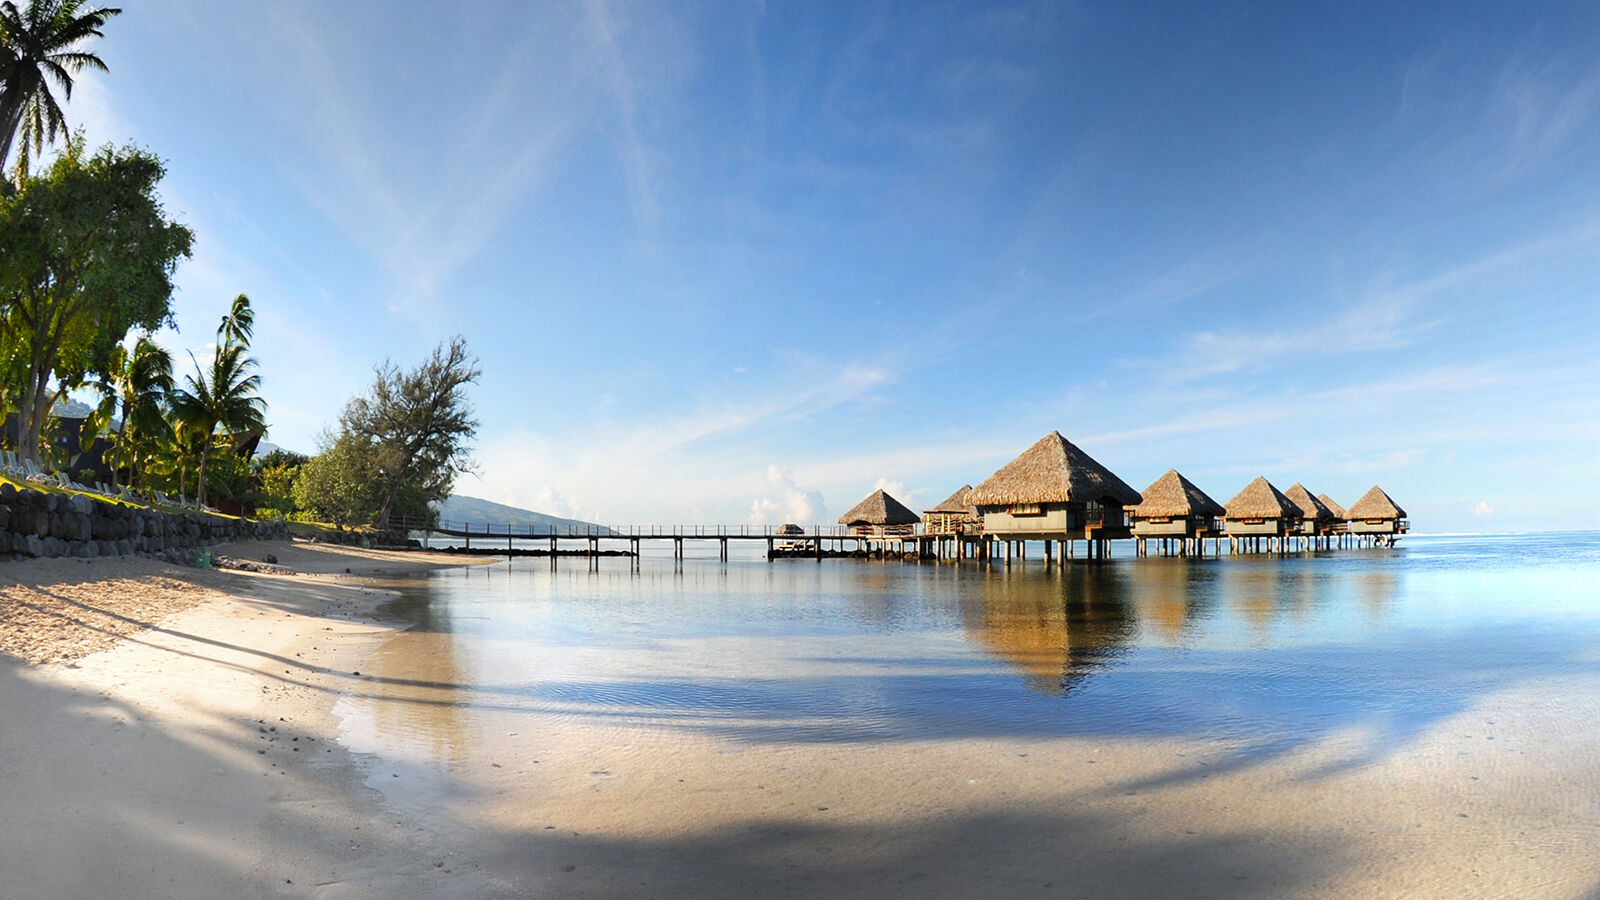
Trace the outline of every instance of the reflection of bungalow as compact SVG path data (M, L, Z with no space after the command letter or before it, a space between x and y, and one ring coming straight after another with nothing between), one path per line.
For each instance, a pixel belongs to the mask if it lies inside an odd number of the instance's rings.
M984 534L1004 540L1092 540L1091 553L1103 552L1100 541L1130 536L1122 508L1140 502L1140 494L1054 430L967 494L967 500L982 514Z
M1302 514L1300 508L1263 477L1257 477L1226 504L1224 527L1236 552L1240 549L1239 539L1248 540L1254 549L1260 549L1260 538L1267 538L1270 548L1276 540L1296 531Z
M1216 518L1224 514L1224 508L1174 469L1170 470L1146 488L1138 504L1128 509L1132 534L1139 542L1139 554L1144 555L1146 539L1177 540L1182 551L1187 552L1189 539L1199 541L1219 531Z
M1300 483L1296 482L1283 494L1297 506L1301 514L1301 523L1295 533L1306 536L1318 536L1331 534L1339 518L1329 507Z
M1410 529L1404 512L1379 486L1375 485L1348 509L1349 531L1354 534L1375 535L1403 535Z
M975 508L968 503L968 496L972 489L972 485L964 485L958 490L938 505L924 511L922 520L928 534L975 534L982 532L982 521Z
M921 521L919 516L879 488L838 519L839 523L847 526L851 535L873 537L911 535L914 525Z

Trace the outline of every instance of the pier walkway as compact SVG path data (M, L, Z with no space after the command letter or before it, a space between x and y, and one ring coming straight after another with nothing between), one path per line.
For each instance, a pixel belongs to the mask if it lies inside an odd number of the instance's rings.
M1136 555L1146 555L1144 542L1117 532L1087 541L1037 535L928 532L920 525L903 533L862 534L843 526L813 526L807 530L770 526L515 526L460 522L396 519L394 526L422 536L427 547L435 536L463 539L458 552L515 555L602 557L629 556L638 559L645 544L670 544L673 558L681 561L689 544L715 542L720 560L727 561L731 544L765 543L766 559L886 558L950 561L1026 560L1029 544L1042 545L1041 560L1049 565L1076 558L1081 543L1085 560L1108 558L1116 540L1136 540ZM1284 537L1257 547L1241 546L1220 536L1213 538L1212 555L1221 555L1226 545L1230 555L1255 551L1286 553L1375 545L1344 534L1336 538ZM1189 548L1179 549L1176 541L1162 548L1167 555L1189 555ZM1205 556L1203 540L1194 551Z

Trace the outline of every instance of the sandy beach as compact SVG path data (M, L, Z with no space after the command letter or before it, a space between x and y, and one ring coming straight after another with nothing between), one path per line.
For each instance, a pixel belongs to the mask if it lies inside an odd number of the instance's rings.
M0 777L6 785L0 810L0 897L478 896L500 892L418 822L388 813L337 742L329 711L337 693L359 687L361 678L343 664L393 632L371 616L386 594L370 579L459 564L460 560L315 545L275 543L219 547L216 552L259 561L271 552L292 575L191 570L141 559L41 560L0 565L0 711Z
M417 633L395 641L395 626L373 615L387 595L383 579L462 560L297 544L222 547L218 552L252 561L272 552L291 575L188 570L142 560L38 561L0 566L0 707L6 719L0 734L0 897L114 896L506 897L791 896L1591 896L1600 878L1592 857L1597 817L1596 691L1578 675L1568 684L1513 684L1391 749L1361 731L1340 732L1281 753L1192 738L939 738L895 743L741 743L646 722L601 724L489 705L462 719L460 673L431 671L448 635ZM449 789L386 801L373 778L412 779L414 769L346 751L336 704L353 696L422 720L418 732L449 737L461 757ZM1581 723L1553 734L1549 721Z

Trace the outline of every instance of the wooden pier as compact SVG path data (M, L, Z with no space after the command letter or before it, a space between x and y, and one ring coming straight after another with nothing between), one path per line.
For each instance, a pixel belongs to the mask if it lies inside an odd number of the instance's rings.
M480 555L589 558L628 557L637 565L645 545L670 545L673 560L682 561L691 545L715 544L720 561L728 561L733 544L764 546L766 560L803 559L860 559L1013 564L1028 561L1030 548L1039 554L1034 558L1048 566L1075 560L1095 561L1111 559L1116 541L1133 541L1135 555L1207 556L1229 555L1256 553L1292 554L1346 548L1392 546L1394 536L1347 533L1285 538L1212 537L1209 555L1203 539L1150 539L1134 537L1123 528L1090 531L1089 539L926 530L921 526L905 534L867 534L836 526L814 526L798 533L780 526L664 526L539 528L445 521L399 521L394 525L432 540L433 536L461 538L463 546L435 549Z

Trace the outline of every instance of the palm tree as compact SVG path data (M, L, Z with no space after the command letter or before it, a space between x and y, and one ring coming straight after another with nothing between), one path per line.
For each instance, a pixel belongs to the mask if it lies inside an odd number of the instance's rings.
M254 316L248 297L242 293L235 298L228 314L223 316L217 332L218 343L227 346L237 345L248 346L253 335L253 326Z
M216 348L209 378L195 361L196 374L185 378L186 387L175 390L172 395L171 409L181 425L198 433L202 440L198 470L197 502L204 505L206 496L206 470L214 436L218 430L231 437L263 432L265 428L265 403L258 395L260 376L250 371L257 364L246 353L247 347L238 344L228 345L219 344Z
M170 427L164 415L168 397L174 388L171 355L151 339L148 334L140 337L131 351L120 346L114 351L109 378L98 386L104 398L94 417L102 427L120 412L122 427L116 438L112 467L112 477L115 482L125 456L128 462L130 485L135 481L139 463L137 449L141 444L167 437Z
M21 12L11 0L0 3L0 87L0 168L4 167L19 131L23 139L18 151L18 180L27 175L29 159L58 137L68 133L64 114L50 87L51 80L61 89L64 99L71 99L72 75L86 68L108 71L103 61L94 54L77 48L90 37L104 37L100 29L108 19L122 12L117 8L90 8L83 12L83 0L33 0Z

